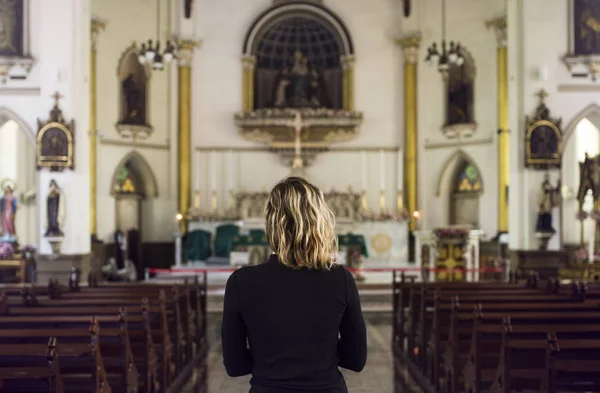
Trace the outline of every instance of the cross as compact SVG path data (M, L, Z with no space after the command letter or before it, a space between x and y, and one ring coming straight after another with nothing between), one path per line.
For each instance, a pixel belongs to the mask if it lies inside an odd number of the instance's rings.
M51 97L54 99L55 103L54 105L57 107L60 99L64 97L57 91Z
M545 98L549 95L548 94L544 89L542 89L535 95L540 99L540 103L544 103L545 102Z

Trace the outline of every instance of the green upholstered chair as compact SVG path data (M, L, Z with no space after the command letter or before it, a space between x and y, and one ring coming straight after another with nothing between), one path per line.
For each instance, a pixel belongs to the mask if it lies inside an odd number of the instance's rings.
M220 257L229 257L233 247L233 239L235 236L239 236L240 229L239 226L232 224L224 224L216 228L216 233L214 247L214 252L215 256Z
M188 232L185 237L183 247L184 259L188 261L204 261L211 256L211 240L212 236L210 232L203 230L193 230L195 231Z

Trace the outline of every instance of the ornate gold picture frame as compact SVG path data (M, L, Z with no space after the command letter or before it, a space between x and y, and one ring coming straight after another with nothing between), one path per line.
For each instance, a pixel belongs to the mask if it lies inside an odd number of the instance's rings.
M74 140L73 136L74 130L74 121L66 123L57 102L61 97L57 92L54 96L55 102L54 106L50 112L50 116L48 120L44 122L38 119L37 148L37 169L48 168L52 171L61 171L67 168L74 169Z
M547 94L543 89L537 94L541 102L536 109L535 114L532 118L526 117L525 152L525 166L531 168L545 170L552 168L560 168L563 139L561 128L561 118L551 118L550 113L544 101Z

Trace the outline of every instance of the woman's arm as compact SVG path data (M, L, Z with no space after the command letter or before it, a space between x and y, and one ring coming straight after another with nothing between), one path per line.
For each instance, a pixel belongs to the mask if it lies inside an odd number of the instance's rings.
M250 374L252 370L252 361L250 352L247 346L247 329L240 315L236 277L235 273L230 276L227 282L224 298L224 305L221 332L223 358L225 367L228 375L234 377Z
M344 269L346 286L347 302L347 306L341 321L340 330L340 341L338 346L339 352L339 360L338 365L343 368L358 372L362 371L365 365L367 356L366 329L362 313L358 291L355 281L350 272Z

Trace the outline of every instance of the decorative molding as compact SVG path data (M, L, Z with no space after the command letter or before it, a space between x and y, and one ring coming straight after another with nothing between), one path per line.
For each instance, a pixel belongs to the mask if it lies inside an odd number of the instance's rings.
M194 50L202 46L202 40L183 39L179 39L177 42L177 51L176 56L179 67L191 67L193 60Z
M2 87L0 90L0 96L6 95L9 96L39 96L41 93L41 89L38 87L11 88Z
M0 57L0 80L3 84L7 82L8 79L26 79L30 72L34 61L32 57Z
M459 124L445 125L441 127L442 132L448 139L453 140L459 138L471 138L477 129L477 123L461 123Z
M270 152L273 150L268 147L256 146L258 147L225 147L217 146L211 147L203 146L201 147L195 147L194 150L198 152L226 152L230 151L235 152ZM387 152L396 152L401 151L401 147L392 147L388 146L376 147L372 146L368 147L331 147L326 150L330 153L333 152L378 152L382 151Z
M150 125L138 125L134 124L116 123L115 126L120 136L124 138L132 138L134 141L139 140L145 140L151 135L153 131L153 127Z
M91 22L91 41L92 49L96 50L97 40L100 32L105 30L106 28L106 22L99 19L94 18Z
M125 141L108 139L100 138L100 144L110 146L126 147L151 149L158 150L170 150L170 143L165 144L139 143L135 141Z
M571 92L575 93L584 92L593 92L597 93L600 92L600 85L588 83L589 84L557 84L557 92Z
M485 22L486 28L490 29L494 29L495 35L496 33L497 43L498 47L502 48L507 46L507 16L503 16L498 18L492 19Z
M396 38L396 43L402 47L405 60L405 63L414 64L418 61L419 50L422 39L420 32L406 37Z
M463 140L465 139L458 138L452 141L446 142L440 142L438 143L425 141L424 148L427 150L432 149L436 149L456 147L470 146L494 144L494 137L489 137L484 139L472 139L474 140L469 139Z

